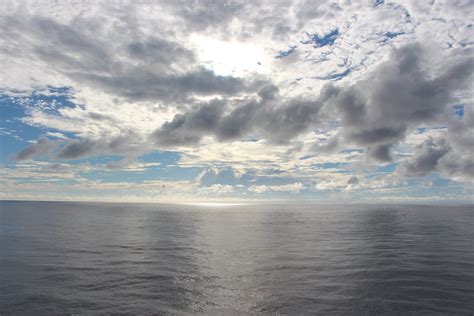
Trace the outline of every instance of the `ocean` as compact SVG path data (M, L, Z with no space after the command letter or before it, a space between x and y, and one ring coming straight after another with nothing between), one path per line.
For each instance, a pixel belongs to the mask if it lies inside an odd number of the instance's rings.
M0 205L0 314L96 314L119 313L147 314L284 314L315 313L325 315L400 315L473 314L474 308L474 206L352 205L271 204L222 206L201 205L85 203L59 202L25 202L3 201Z

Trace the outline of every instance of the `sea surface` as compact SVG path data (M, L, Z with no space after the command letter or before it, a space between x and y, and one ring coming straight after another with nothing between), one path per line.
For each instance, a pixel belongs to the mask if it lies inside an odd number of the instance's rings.
M473 314L474 308L474 206L340 205L236 205L232 206L42 202L4 202L0 203L0 314L104 314L108 313L167 314L199 313L206 314L279 314L316 313L323 315L416 315Z

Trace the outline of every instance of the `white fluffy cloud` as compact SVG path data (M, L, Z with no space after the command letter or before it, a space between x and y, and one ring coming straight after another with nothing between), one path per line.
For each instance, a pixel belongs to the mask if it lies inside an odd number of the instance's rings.
M269 185L271 186L263 185L251 185L248 189L248 191L256 193L262 193L271 191L278 192L288 192L295 193L300 192L303 188L303 184L299 182L295 183L282 185Z
M183 154L178 166L206 168L191 185L190 192L229 194L248 191L253 193L352 190L370 187L362 174L354 175L354 170L389 163L401 163L395 176L403 178L423 177L435 172L455 181L471 181L474 163L470 154L473 150L472 117L473 17L466 13L473 9L472 1L438 1L433 3L414 1L229 1L210 4L205 1L191 1L179 4L165 0L141 3L105 1L94 4L87 2L1 2L0 11L0 90L6 96L23 96L22 104L28 114L20 120L27 125L43 127L47 131L32 144L17 152L18 166L29 159L72 160L108 155L124 156L122 162L109 165L110 169L138 168L137 157L155 150L175 150ZM50 87L68 87L66 94L72 105L44 104L31 97L35 93L53 93ZM343 164L346 174L335 170L322 172L318 166L326 163ZM462 115L453 116L452 108L462 105Z

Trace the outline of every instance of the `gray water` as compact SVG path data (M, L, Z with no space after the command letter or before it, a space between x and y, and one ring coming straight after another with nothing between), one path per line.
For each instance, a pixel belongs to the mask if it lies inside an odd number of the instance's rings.
M344 314L472 314L474 309L474 207L361 205L272 205L216 207L174 205L43 202L0 202L0 314L115 313L149 314L154 313L270 313L293 314L297 313Z

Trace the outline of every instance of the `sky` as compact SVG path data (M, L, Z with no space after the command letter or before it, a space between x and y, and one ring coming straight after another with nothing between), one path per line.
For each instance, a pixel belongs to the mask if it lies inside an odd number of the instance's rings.
M0 171L0 199L159 202L307 201L319 203L384 202L391 203L418 202L423 203L474 202L474 104L473 100L474 40L474 0L427 1L419 0L382 1L285 1L216 0L146 1L15 1L7 0L0 3Z

